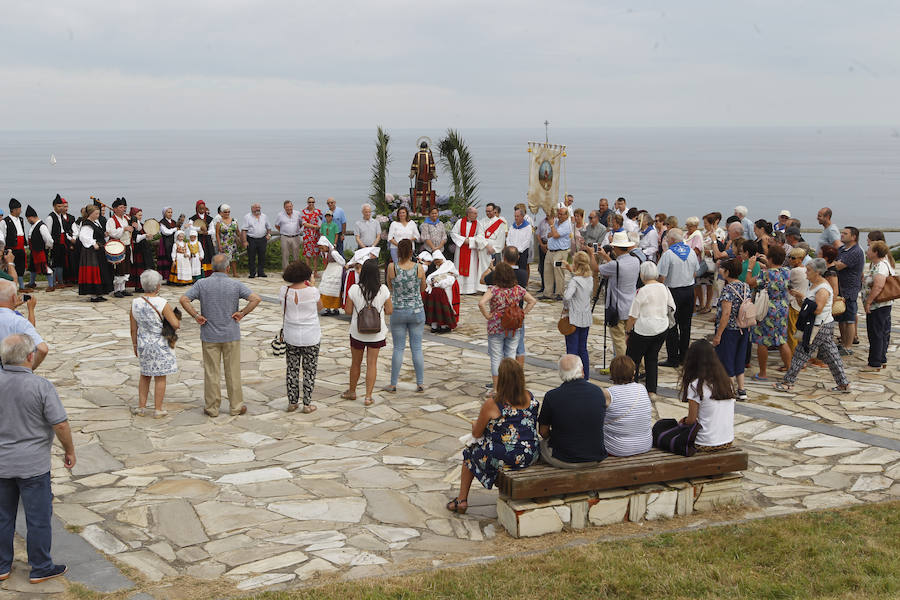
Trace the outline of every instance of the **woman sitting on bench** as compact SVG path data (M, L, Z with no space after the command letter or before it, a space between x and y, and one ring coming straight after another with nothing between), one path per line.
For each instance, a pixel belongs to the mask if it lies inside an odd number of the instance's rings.
M523 368L514 359L504 358L500 363L495 391L487 396L477 419L472 427L472 434L476 439L463 450L460 493L445 506L449 510L463 515L468 509L467 499L472 480L477 477L486 489L491 489L501 469L522 469L532 464L540 454L537 436L537 422L539 403L526 388Z
M689 403L689 413L681 422L690 425L698 421L701 426L695 442L697 452L711 452L731 448L734 438L734 410L735 396L731 379L720 361L712 344L705 340L698 340L691 344L686 356L680 384L681 400Z

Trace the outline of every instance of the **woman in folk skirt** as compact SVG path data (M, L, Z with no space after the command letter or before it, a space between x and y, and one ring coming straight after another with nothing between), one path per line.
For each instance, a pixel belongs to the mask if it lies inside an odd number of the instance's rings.
M129 280L126 284L126 287L133 287L138 292L143 292L140 276L144 271L154 268L153 255L148 236L143 229L143 215L142 210L137 207L130 207L129 218L130 224L135 228L132 234L131 247L132 257Z
M84 212L84 217L79 234L80 257L79 274L79 295L91 295L90 302L100 302L107 300L102 296L113 290L112 273L104 251L105 233L98 221L99 217L99 208L92 204L85 207Z
M344 258L335 250L334 245L324 236L320 236L317 243L326 265L320 281L319 288L324 309L323 315L338 315L341 304L341 287L343 276L343 268L346 262Z
M431 324L431 333L445 333L455 329L458 323L460 306L460 289L457 279L458 273L453 262L445 259L442 252L438 250L433 253L431 266L436 268L426 276L426 290L423 295L424 304L426 315L426 323Z
M157 270L165 281L169 281L171 268L173 263L172 258L172 252L174 244L174 237L178 227L177 223L173 220L173 209L170 207L165 207L163 211L163 217L160 222L160 238L157 253Z

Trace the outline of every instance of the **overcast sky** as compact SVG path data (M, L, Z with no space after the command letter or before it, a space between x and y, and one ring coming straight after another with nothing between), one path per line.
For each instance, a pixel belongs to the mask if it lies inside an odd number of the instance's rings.
M548 119L556 126L897 125L900 94L900 3L893 1L721 1L633 2L497 0L408 1L178 0L0 1L0 129L369 128L379 123L388 127L523 127Z

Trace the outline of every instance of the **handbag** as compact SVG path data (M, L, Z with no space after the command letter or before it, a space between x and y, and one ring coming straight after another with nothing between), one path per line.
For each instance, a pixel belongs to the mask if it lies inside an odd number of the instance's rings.
M283 356L286 352L287 345L283 336L285 313L286 315L287 293L286 291L283 307L283 318L282 327L278 333L271 342L271 348L274 357Z
M833 301L832 306L831 312L832 316L838 316L842 314L846 311L846 302L844 298L840 296L836 296Z
M568 310L563 310L562 314L557 324L558 331L563 335L566 336L570 335L576 331L576 327L570 323L568 314Z
M141 296L156 313L160 319L162 323L161 337L166 340L170 348L174 349L178 338L175 328L164 318L160 312L149 300L146 296ZM173 312L180 322L181 317L181 313L178 308L174 308Z
M884 286L879 294L874 301L875 303L879 303L891 301L900 298L900 276L896 275L890 275L885 278Z
M661 450L688 457L693 456L696 452L695 440L701 427L699 421L691 425L683 424L673 419L661 419L653 425L652 432L653 446Z
M616 275L617 275L615 288L611 288L611 306L606 306L604 316L606 325L610 327L614 327L618 325L620 318L616 298L619 279L619 264L616 259Z
M676 321L675 314L676 313L675 308L667 305L667 311L668 329L672 329L676 325Z
M762 323L769 311L769 295L767 289L764 289L758 292L755 302L756 316L757 323Z

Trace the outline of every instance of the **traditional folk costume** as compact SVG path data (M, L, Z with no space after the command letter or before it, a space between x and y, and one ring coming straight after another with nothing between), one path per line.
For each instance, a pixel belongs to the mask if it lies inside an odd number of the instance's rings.
M81 226L78 237L80 250L79 271L79 295L92 295L91 302L105 301L103 295L112 291L112 274L104 251L105 237L104 229L95 220L84 220Z
M19 289L24 288L24 273L26 269L27 261L26 249L27 243L24 220L21 216L16 217L11 214L5 217L0 223L0 236L4 237L6 249L11 250L14 258L14 264L18 279ZM9 202L9 207L10 211L16 210L21 208L21 204L13 197Z
M346 269L341 292L341 306L347 314L348 313L346 303L348 290L357 282L359 273L361 271L362 265L368 259L373 258L377 260L380 254L380 247L374 246L358 249L354 254L346 265Z
M432 254L433 264L440 263L434 271L426 276L426 288L423 294L423 298L426 315L426 322L431 324L432 333L447 332L457 327L460 313L460 287L457 280L458 274L455 266L452 262L445 260L443 255L439 250Z
M28 264L28 269L31 274L28 287L34 287L37 274L45 275L48 283L47 291L55 290L53 273L49 266L48 252L54 244L49 229L43 221L39 220L36 211L29 205L26 210L26 217L31 225L29 240L31 251Z
M325 236L321 236L316 243L323 253L326 266L322 274L318 288L321 296L321 300L326 311L324 314L338 314L341 306L341 294L344 266L346 261L335 249L333 244Z
M49 229L53 241L53 245L50 256L50 265L54 272L54 280L57 288L78 282L78 258L79 252L77 241L79 228L75 224L75 218L67 213L58 213L55 209L43 221ZM58 194L53 201L53 207L66 204L66 200Z
M203 266L205 258L205 251L198 238L198 233L196 228L191 228L189 232L189 239L187 245L190 253L191 275L194 282L206 276Z
M152 249L148 235L144 231L142 222L136 216L142 212L138 207L131 207L129 214L130 222L134 229L132 233L131 246L131 263L130 276L125 287L133 287L137 291L142 291L140 279L141 274L146 270L154 268L153 255Z
M124 215L120 217L114 213L107 220L105 227L108 240L117 240L125 244L125 255L123 260L112 265L114 296L120 297L132 294L126 291L125 286L131 274L131 232L125 229L129 224L129 219ZM125 198L116 198L112 205L114 210L121 206L126 206Z
M212 232L214 232L215 227L213 223L213 218L210 214L203 200L198 200L195 206L195 214L190 217L192 224L198 220L203 220L206 225L206 231L199 230L198 239L202 247L203 251L201 258L202 272L202 277L206 277L210 275L212 271L211 259L215 254ZM203 208L203 215L200 214Z
M451 237L456 247L454 259L458 274L460 293L465 294L471 294L477 291L485 292L487 287L479 282L482 271L487 268L487 264L481 264L480 251L483 247L483 231L477 221L470 221L466 218L461 218L453 227L451 231Z
M163 217L160 221L160 238L157 250L157 270L166 282L169 280L172 264L172 251L174 243L174 236L178 228L177 224L174 220L165 218L165 213L172 207L165 207L163 211Z
M185 235L183 231L178 231L175 235L175 239L171 253L172 266L170 270L169 282L174 284L185 285L193 283L190 254L187 242L185 240Z

